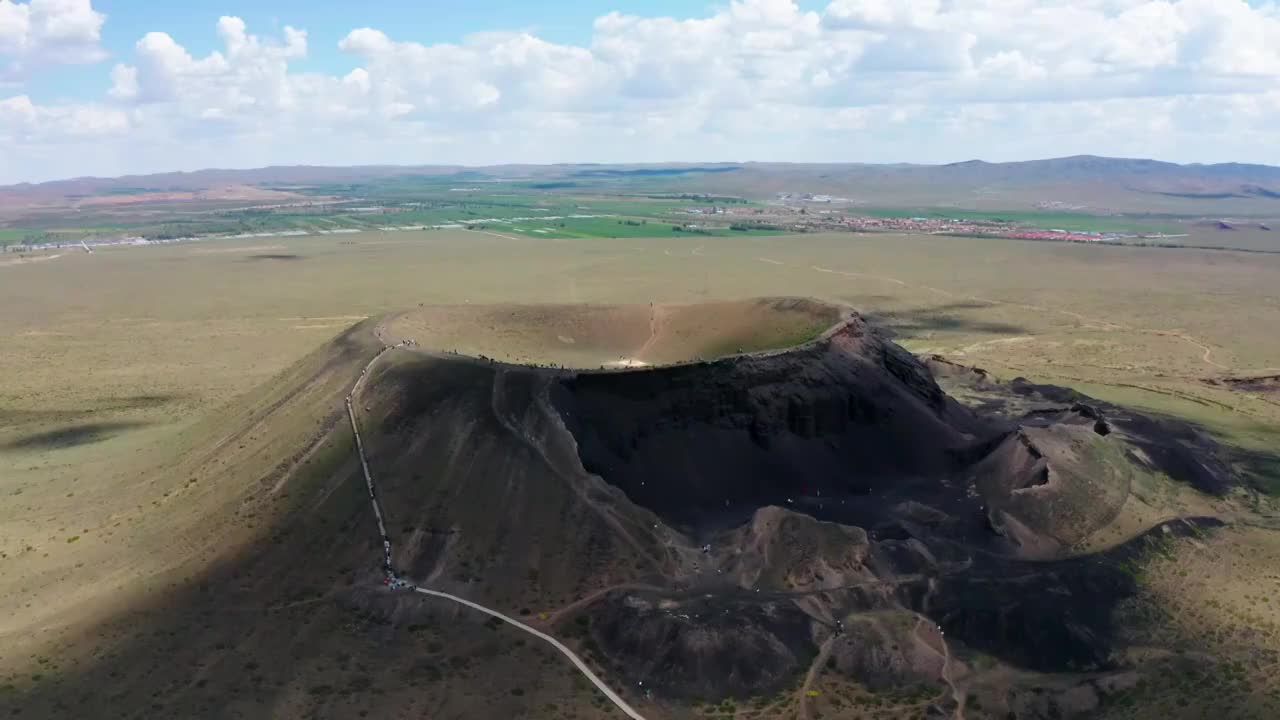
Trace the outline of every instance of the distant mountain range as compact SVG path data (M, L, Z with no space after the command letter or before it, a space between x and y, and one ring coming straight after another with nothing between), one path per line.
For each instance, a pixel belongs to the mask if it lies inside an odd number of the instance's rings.
M1153 160L1113 158L1081 155L1046 160L1000 163L989 163L977 160L938 166L911 166L912 172L986 181L1054 182L1071 181L1125 181L1131 184L1180 184L1190 191L1198 187L1215 188L1222 184L1239 184L1241 194L1252 195L1250 184L1280 184L1280 167L1256 164L1228 163L1183 165ZM1208 194L1217 194L1213 189Z
M1160 211L1187 210L1194 206L1226 211L1280 209L1280 167L1247 163L1180 164L1149 160L1080 155L1053 159L996 163L975 160L941 165L836 163L708 163L503 165L480 167L450 165L326 167L322 166L277 166L253 169L215 169L110 178L83 178L0 187L0 208L56 204L90 196L136 192L197 191L230 186L283 187L365 183L403 176L458 176L460 183L487 179L557 181L547 188L558 189L620 183L636 189L667 189L730 192L761 198L779 192L809 192L844 195L859 202L977 207L1003 203L1011 209L1030 203L1072 203L1095 208Z

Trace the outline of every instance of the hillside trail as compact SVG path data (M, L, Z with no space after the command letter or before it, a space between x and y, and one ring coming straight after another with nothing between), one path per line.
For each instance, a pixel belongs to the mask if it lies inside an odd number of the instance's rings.
M666 310L662 305L654 304L651 307L649 324L650 334L648 338L634 354L635 358L646 362L645 357L659 339L666 325Z
M809 695L813 684L830 655L834 646L835 636L832 636L823 642L816 657L811 664L799 689L798 704L799 711L798 720L812 720L809 704Z
M369 493L372 508L377 519L384 549L386 584L396 588L407 588L421 594L449 600L493 617L546 642L570 660L575 667L611 702L632 720L646 720L646 718L629 705L623 698L601 679L569 648L555 638L498 611L458 596L418 586L396 577L391 562L392 547L386 531L381 507L378 499L354 408L360 388L364 385L372 367L387 351L407 345L405 341L393 345L385 345L364 367L345 400L346 409L356 443L356 448Z
M641 583L621 583L600 588L582 597L556 609L540 612L537 619L549 626L555 626L564 616L590 604L603 597L615 592L629 590L660 592L666 589L658 586Z
M951 675L951 667L952 661L948 645L939 628L942 647L941 652L930 643L919 636L919 631L924 623L935 624L923 614L916 612L917 622L911 634L940 656L944 662L940 674L942 680L949 688L956 707L952 715L952 720L965 720L964 710L965 704L965 694L957 685Z
M452 552L458 541L459 533L452 533L446 537L444 548L440 552L438 561L423 582L430 583L437 581L444 572L448 564L448 560Z
M584 505L595 513L616 531L636 553L652 563L654 567L660 568L664 565L660 559L649 553L613 512L591 498L587 486L595 477L584 472L565 473L549 456L543 444L515 424L502 410L505 403L505 380L507 371L499 368L495 372L492 385L491 409L495 418L511 435L519 440L537 455L552 473L565 479L569 487ZM568 432L556 414L548 409L546 397L540 397L536 404L539 411L561 431ZM544 389L539 395L546 395Z
M1175 337L1196 347L1203 351L1201 358L1203 362L1219 369L1226 371L1232 371L1231 367L1220 363L1212 359L1213 349L1209 346L1184 333L1168 331L1162 331L1151 329L1136 329L1137 332L1149 333L1160 336Z
M585 506L594 512L618 532L630 547L657 567L663 567L663 561L647 552L643 546L612 512L592 499L587 484L595 478L579 467L576 472L566 473L549 457L542 443L531 437L507 416L502 410L505 403L505 370L499 365L495 370L490 400L493 416L507 431L534 452L553 473L565 479L569 487ZM539 411L558 431L568 434L568 430L559 416L551 407L544 386L540 391L536 406ZM392 345L385 335L389 330L385 323L379 323L374 330L375 337L384 344L385 350L407 346L407 341L402 340ZM660 331L663 321L655 316L651 316L651 333ZM413 351L436 357L435 353L416 349ZM380 356L380 352L366 367L366 372Z

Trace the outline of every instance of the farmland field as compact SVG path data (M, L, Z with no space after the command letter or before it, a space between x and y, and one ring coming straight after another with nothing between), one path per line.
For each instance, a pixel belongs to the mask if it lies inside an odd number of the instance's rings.
M32 208L0 224L0 239L12 245L32 237L36 243L57 243L90 238L137 237L163 239L269 233L321 234L354 230L457 224L503 226L524 223L529 227L514 227L515 232L541 231L560 237L611 237L664 235L673 232L658 225L694 224L703 219L698 213L711 202L727 202L741 208L763 207L740 198L709 198L705 196L652 197L641 194L590 193L574 194L539 189L536 183L470 184L458 178L417 177L392 179L366 185L315 185L285 196L284 202L154 201L142 196L136 203L105 206ZM717 217L710 232L726 232L731 220Z
M974 198L916 194L921 186L877 182L845 197L794 191L811 189L813 182L835 190L844 186L828 175L765 173L769 186L786 192L767 192L762 185L734 185L730 178L754 177L755 173L720 172L648 175L558 168L537 179L509 171L475 170L436 175L407 173L349 183L316 182L300 185L238 187L221 194L154 197L130 187L117 188L86 204L32 206L0 216L0 244L99 242L138 238L161 240L247 236L349 234L357 231L462 227L545 239L760 235L840 229L991 236L1044 231L1092 233L1092 239L1121 244L1219 248L1264 253L1280 252L1280 240L1264 204L1158 196L1173 204L1155 203L1146 211L1113 208L1106 204L1065 202L1058 186L1042 188L1043 195L1028 194L1025 187L1001 184L976 190L949 181L933 189L977 193ZM1244 210L1240 218L1212 214L1217 208ZM693 175L699 180L685 192L676 191ZM887 228L876 222L894 220Z

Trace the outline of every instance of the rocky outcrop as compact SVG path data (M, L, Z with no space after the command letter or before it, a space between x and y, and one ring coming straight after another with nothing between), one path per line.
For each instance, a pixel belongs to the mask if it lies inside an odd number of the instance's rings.
M799 673L817 650L811 636L810 619L790 602L758 602L727 597L665 597L658 595L630 595L598 604L591 609L588 635L612 669L634 687L639 681L659 690L663 696L691 700L768 694L784 687Z

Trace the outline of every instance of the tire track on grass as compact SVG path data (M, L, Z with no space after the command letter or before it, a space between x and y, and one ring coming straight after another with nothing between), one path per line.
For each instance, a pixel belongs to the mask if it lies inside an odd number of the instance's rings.
M488 235L508 240L522 242L532 239L527 237L516 237L486 230L479 230L468 228L465 231Z

